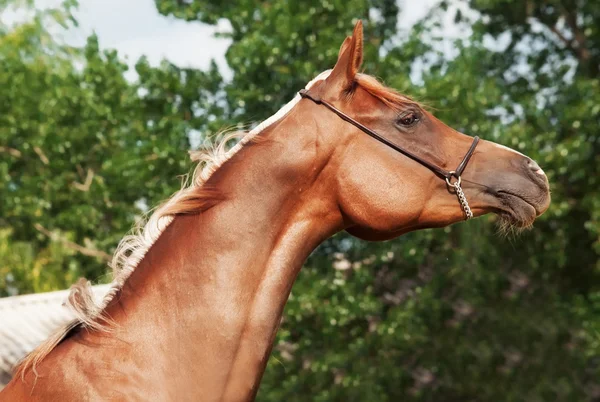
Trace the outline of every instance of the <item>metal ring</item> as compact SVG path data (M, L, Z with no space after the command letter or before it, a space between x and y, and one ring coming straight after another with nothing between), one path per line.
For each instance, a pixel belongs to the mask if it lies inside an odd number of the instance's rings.
M457 181L454 183L450 182L452 176L453 177L456 172L455 171L451 171L447 173L449 173L449 177L446 177L445 179L448 186L453 187L460 186L461 182L461 176L459 176L457 177Z

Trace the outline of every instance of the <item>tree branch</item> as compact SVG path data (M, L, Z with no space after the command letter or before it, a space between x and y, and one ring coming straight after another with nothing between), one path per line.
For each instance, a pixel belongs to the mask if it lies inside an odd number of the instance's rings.
M549 28L563 43L569 49L574 51L572 44L572 41L568 39L560 32L556 26L549 26Z
M579 60L586 62L589 60L590 55L589 51L586 47L586 37L579 27L577 23L577 12L570 12L563 6L563 15L566 22L572 31L577 45L573 46L572 40L571 43L571 49L576 53Z
M67 239L59 234L60 233L53 232L47 229L37 222L36 224L34 224L35 229L48 237L52 240L57 241L61 243L66 247L70 249L74 250L84 255L99 258L104 261L108 262L111 260L111 256L107 253L103 251L83 246L75 243Z
M43 164L47 165L49 164L49 160L42 150L38 146L34 146L33 149L43 163Z
M7 153L16 158L20 158L22 154L20 151L14 148L12 148L4 146L0 146L0 153Z
M77 189L84 192L88 192L93 181L94 175L94 171L90 168L88 168L86 177L84 183L80 183L75 181L73 182L73 186Z

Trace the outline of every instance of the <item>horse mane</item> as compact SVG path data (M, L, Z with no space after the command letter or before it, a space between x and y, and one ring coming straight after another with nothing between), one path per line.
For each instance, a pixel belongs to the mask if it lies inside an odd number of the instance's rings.
M355 79L356 84L378 99L388 107L394 110L399 111L412 106L421 109L425 109L424 105L401 93L391 88L386 86L374 77L369 75L358 73Z
M107 293L100 304L96 303L91 288L91 283L82 277L73 285L66 304L75 314L75 318L61 327L40 345L21 360L14 370L14 374L23 378L30 367L37 377L36 366L59 344L79 328L83 328L103 332L111 332L113 321L103 312L109 303L114 299L126 281L162 233L177 215L196 214L205 211L223 200L224 196L216 189L205 184L212 174L244 146L249 143L260 141L257 135L283 117L302 99L298 94L285 105L276 113L261 123L249 132L236 131L218 134L217 137L221 137L216 145L190 152L191 160L198 162L189 180L185 180L181 189L165 202L156 208L147 219L140 220L129 235L125 236L118 245L110 264L113 272L113 280ZM307 90L315 83L328 77L332 70L325 70L306 85ZM239 139L236 145L228 150L228 144L235 139Z
M95 302L90 282L81 277L73 286L65 304L75 313L75 318L60 328L33 351L23 358L15 370L15 375L24 378L27 369L31 368L37 378L36 366L59 344L79 328L83 328L103 332L110 332L114 326L112 320L106 315L104 310L117 295L127 280L162 233L177 215L196 214L207 210L224 199L223 194L205 184L212 174L245 145L251 142L259 141L257 135L285 115L300 101L301 97L297 95L275 114L248 132L235 131L221 134L217 145L190 152L191 160L198 162L189 180L185 180L180 190L153 211L147 219L140 220L129 235L125 236L119 244L110 263L113 273L113 280L107 293L100 304ZM419 103L385 86L373 77L359 73L356 77L356 83L387 106L397 110L413 105L421 107ZM307 84L306 89L310 88L313 84L328 77L332 70L326 70ZM229 150L226 145L236 138L240 140Z

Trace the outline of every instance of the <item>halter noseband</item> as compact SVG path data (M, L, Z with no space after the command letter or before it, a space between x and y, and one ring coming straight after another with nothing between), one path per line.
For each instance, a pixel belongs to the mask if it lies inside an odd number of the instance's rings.
M355 126L365 133L400 153L428 168L441 178L445 179L448 186L454 189L465 215L467 221L472 218L473 214L469 206L465 195L461 187L461 176L469 161L479 141L479 137L475 136L469 149L456 169L451 171L443 169L427 161L391 142L374 131L357 121L326 101L312 96L306 89L302 89L299 94L302 98L309 99L319 105L323 105L344 120ZM457 181L452 183L453 176Z

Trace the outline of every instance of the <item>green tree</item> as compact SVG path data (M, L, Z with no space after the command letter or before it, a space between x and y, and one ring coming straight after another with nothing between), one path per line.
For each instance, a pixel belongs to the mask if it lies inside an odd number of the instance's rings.
M366 72L385 78L387 83L433 106L437 115L453 127L515 148L538 160L549 176L553 193L553 205L532 230L517 237L498 237L493 216L443 229L413 233L386 243L364 243L341 233L314 252L293 289L258 399L267 401L592 401L600 399L600 291L598 287L600 240L599 112L598 67L600 62L599 5L591 1L531 1L485 0L443 1L406 35L397 35L397 2L387 0L228 2L154 0L162 14L214 24L221 19L229 21L231 45L226 56L233 78L225 82L214 65L206 71L179 68L166 62L154 69L143 58L135 65L140 79L130 83L123 77L127 67L114 51L101 51L94 36L82 50L61 45L48 34L48 20L70 25L70 5L36 15L32 21L13 27L0 26L0 175L0 293L13 289L23 292L65 287L80 275L95 279L105 274L105 258L144 208L155 204L178 188L177 175L186 171L190 132L213 132L229 124L257 122L269 116L317 73L334 65L338 48L357 17L366 22ZM448 13L469 37L452 42L458 54L449 58L438 31ZM415 59L423 61L422 81L410 81Z
M0 83L3 95L0 101L0 191L3 201L0 205L0 249L7 250L0 266L0 294L45 291L67 287L79 276L104 281L111 252L121 238L146 209L172 194L181 183L177 177L190 168L186 152L190 149L189 135L192 130L208 130L223 113L220 107L206 101L219 90L221 79L214 64L206 71L182 69L164 61L157 69L142 58L135 66L139 79L129 83L124 75L128 67L113 50L101 51L96 36L91 36L83 48L67 46L56 41L50 33L60 24L67 28L73 25L72 2L55 9L36 10L22 6L33 14L30 20L11 26L0 26Z
M387 83L433 105L442 119L458 129L509 145L536 158L546 170L553 187L553 206L532 231L513 239L497 238L493 216L443 230L414 233L387 244L365 244L341 235L326 243L309 261L293 290L274 355L259 394L259 400L335 400L460 400L553 401L593 400L598 397L598 199L598 81L597 6L592 2L529 2L495 1L442 2L405 37L395 37L396 14L385 11L396 4L363 1L302 3L301 8L282 1L264 3L155 0L162 13L213 24L221 17L231 22L233 42L226 55L234 77L226 90L237 119L264 119L315 74L333 64L338 45L350 28L352 18L362 17L367 23L367 72L386 78ZM459 55L450 58L440 50L442 39L435 32L449 12L470 36L454 43ZM412 83L408 77L415 59L424 59L423 83ZM493 37L500 37L497 45L489 46Z

